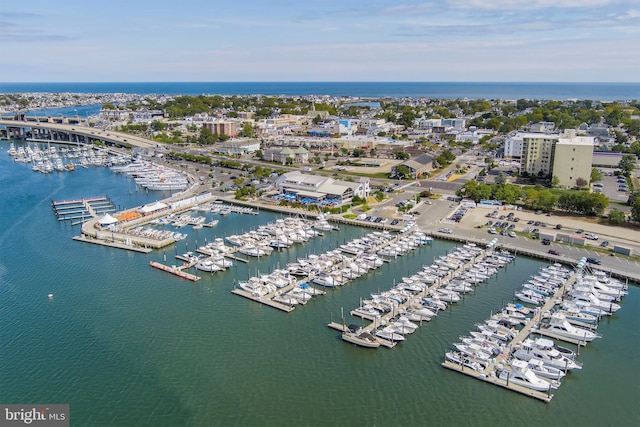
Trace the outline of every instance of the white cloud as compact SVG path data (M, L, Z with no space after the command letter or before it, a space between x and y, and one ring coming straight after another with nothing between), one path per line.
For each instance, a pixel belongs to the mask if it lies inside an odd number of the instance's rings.
M606 6L614 2L614 0L447 0L448 5L454 8L461 9L468 9L507 10L519 10L553 8L589 8Z

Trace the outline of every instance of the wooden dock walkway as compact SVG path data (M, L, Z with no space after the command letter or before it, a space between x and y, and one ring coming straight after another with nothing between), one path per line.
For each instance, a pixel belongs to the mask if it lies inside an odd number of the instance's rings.
M154 261L150 261L150 266L154 268L158 269L185 279L191 281L196 281L200 280L200 277L196 275L188 273L183 271L184 266L168 266Z

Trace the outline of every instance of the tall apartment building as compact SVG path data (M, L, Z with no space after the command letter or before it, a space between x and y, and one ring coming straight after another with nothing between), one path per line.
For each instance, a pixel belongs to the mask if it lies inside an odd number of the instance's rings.
M203 126L209 129L213 134L220 135L224 135L228 136L233 137L237 136L237 122L229 121L214 121L210 122L204 122Z
M537 133L526 133L522 135L522 153L520 171L521 174L526 173L530 175L549 176L553 170L554 152L554 147L560 135Z
M576 186L576 180L581 178L589 182L591 174L593 159L593 149L595 141L595 137L560 137L555 146L555 152L553 170L552 175L558 177L558 187L571 188Z
M558 186L564 188L571 188L576 186L576 180L581 177L589 182L592 165L594 141L594 137L577 137L574 130L566 130L564 135L533 133L522 134L522 153L520 173L527 173L531 175L551 177L555 176L559 178Z

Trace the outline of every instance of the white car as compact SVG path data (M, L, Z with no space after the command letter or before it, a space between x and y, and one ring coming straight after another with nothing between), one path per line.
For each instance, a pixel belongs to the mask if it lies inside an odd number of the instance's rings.
M585 234L584 236L585 238L590 240L594 240L594 241L599 239L599 237L597 235L593 234Z
M443 228L439 230L439 232L447 234L452 234L453 231L451 229L447 228Z

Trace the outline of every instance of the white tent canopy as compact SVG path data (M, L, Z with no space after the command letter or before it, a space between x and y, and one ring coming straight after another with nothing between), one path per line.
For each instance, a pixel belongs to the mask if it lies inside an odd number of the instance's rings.
M107 214L98 220L98 223L103 226L106 225L110 225L118 222L118 220L109 214Z
M168 207L167 205L161 202L156 202L151 204L143 206L139 211L140 213L145 214L153 212L164 209Z

